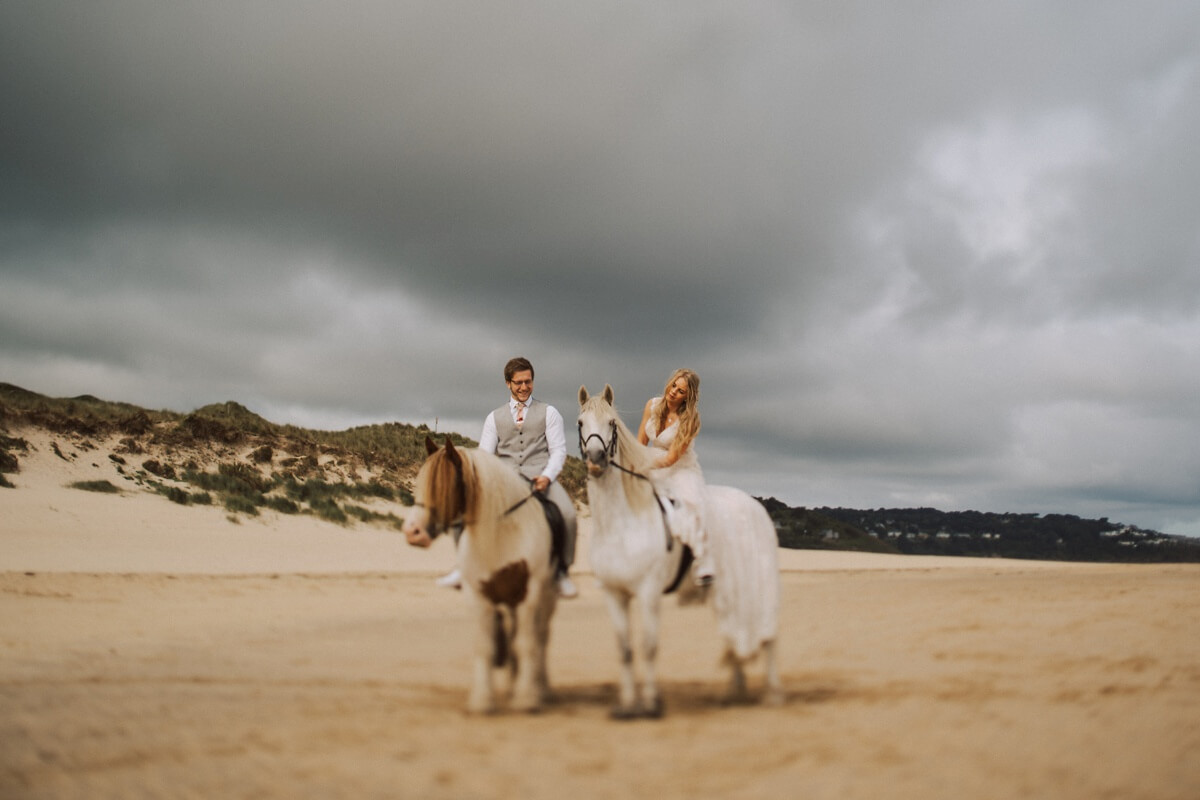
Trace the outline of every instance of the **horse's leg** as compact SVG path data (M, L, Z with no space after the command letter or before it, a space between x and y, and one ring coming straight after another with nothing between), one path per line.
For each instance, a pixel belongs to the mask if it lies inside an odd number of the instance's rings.
M742 661L730 647L726 649L725 660L730 667L731 675L731 680L726 702L731 703L738 703L745 702L747 695L747 688L744 669Z
M537 671L535 677L538 693L542 703L548 702L553 698L548 677L547 662L551 618L553 614L557 600L557 588L553 581L546 581L536 616L536 643L537 647L536 658Z
M645 717L658 718L663 715L663 703L657 687L656 672L656 663L659 634L661 591L658 585L647 580L639 594L639 603L641 610L642 634L643 676L641 699L642 712Z
M612 717L624 719L637 716L636 685L633 661L633 652L630 639L629 605L631 598L627 592L617 589L609 589L606 593L607 604L617 637L620 663L618 704L612 711Z
M516 678L513 690L511 706L514 710L533 712L539 710L541 697L538 687L539 658L538 649L539 632L538 627L539 623L538 619L542 596L542 586L531 586L528 598L514 609L516 632L512 645L516 661Z
M778 669L776 646L776 641L772 639L765 642L763 646L766 669L766 694L764 698L764 703L771 706L780 706L784 705L785 697Z
M472 592L472 607L475 613L477 627L474 644L473 665L473 678L468 700L467 710L472 713L490 713L496 710L492 682L492 663L495 643L495 611L493 606Z

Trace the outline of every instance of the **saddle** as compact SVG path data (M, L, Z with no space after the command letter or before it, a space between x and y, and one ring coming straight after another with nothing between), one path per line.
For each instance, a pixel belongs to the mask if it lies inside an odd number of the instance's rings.
M677 572L673 580L663 591L664 595L670 594L677 590L694 559L694 553L690 545L684 544ZM661 514L666 534L666 549L669 553L673 548L674 540L667 511L666 504L674 501L669 498L664 498L657 489L653 493Z
M539 500L551 531L552 543L550 563L556 565L557 572L567 572L563 557L566 536L565 523L560 508L545 495L534 491L531 495ZM663 594L670 594L677 590L694 559L694 554L690 546L684 545L677 573L671 583L664 589ZM668 551L672 549L673 538L668 531L666 546ZM663 501L656 494L661 510Z
M678 570L672 582L668 587L664 589L663 594L670 594L677 590L689 568L694 560L694 554L691 547L687 545L683 545L683 549Z
M566 566L563 562L566 536L565 522L561 511L556 504L545 495L539 492L533 492L532 496L538 499L541 505L551 532L551 564L557 565L557 572L566 572Z

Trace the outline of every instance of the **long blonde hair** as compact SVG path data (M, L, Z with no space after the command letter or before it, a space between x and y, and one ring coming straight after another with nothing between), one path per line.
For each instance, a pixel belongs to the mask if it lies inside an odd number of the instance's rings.
M674 371L664 386L655 421L655 430L660 435L665 428L669 411L666 399L669 390L681 376L685 379L688 389L687 397L680 407L678 417L678 429L669 450L677 455L683 453L700 431L701 423L698 407L700 388L700 377L693 371L686 368L679 368Z

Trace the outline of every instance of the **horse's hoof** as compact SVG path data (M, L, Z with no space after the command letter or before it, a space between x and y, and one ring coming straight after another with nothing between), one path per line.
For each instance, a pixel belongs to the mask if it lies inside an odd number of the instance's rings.
M468 714L475 715L487 715L496 713L497 707L493 701L472 699L468 703L466 710Z
M661 697L656 697L652 703L647 707L643 709L642 716L648 719L659 719L663 718L665 711L664 703Z
M641 716L639 708L633 707L629 707L617 706L610 710L610 718L614 720L623 721L635 720Z
M779 708L785 705L786 699L784 692L779 689L768 690L763 700L763 704L769 707Z
M525 713L534 714L541 711L541 704L536 698L531 700L514 700L511 705L512 710Z
M489 716L497 714L497 710L495 706L468 706L466 710L467 714L474 716Z

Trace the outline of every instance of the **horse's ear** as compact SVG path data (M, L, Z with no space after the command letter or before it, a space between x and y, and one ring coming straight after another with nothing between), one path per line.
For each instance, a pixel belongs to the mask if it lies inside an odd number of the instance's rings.
M589 394L587 389L585 385L581 385L579 389L578 396L578 402L581 407L586 403L589 398Z
M461 466L461 456L458 451L454 446L449 435L445 436L445 447L447 456L451 461L453 463Z
M425 438L425 444L428 456L433 454L439 449L428 434Z
M608 405L613 405L614 397L614 392L610 384L606 383L603 395L603 398Z

